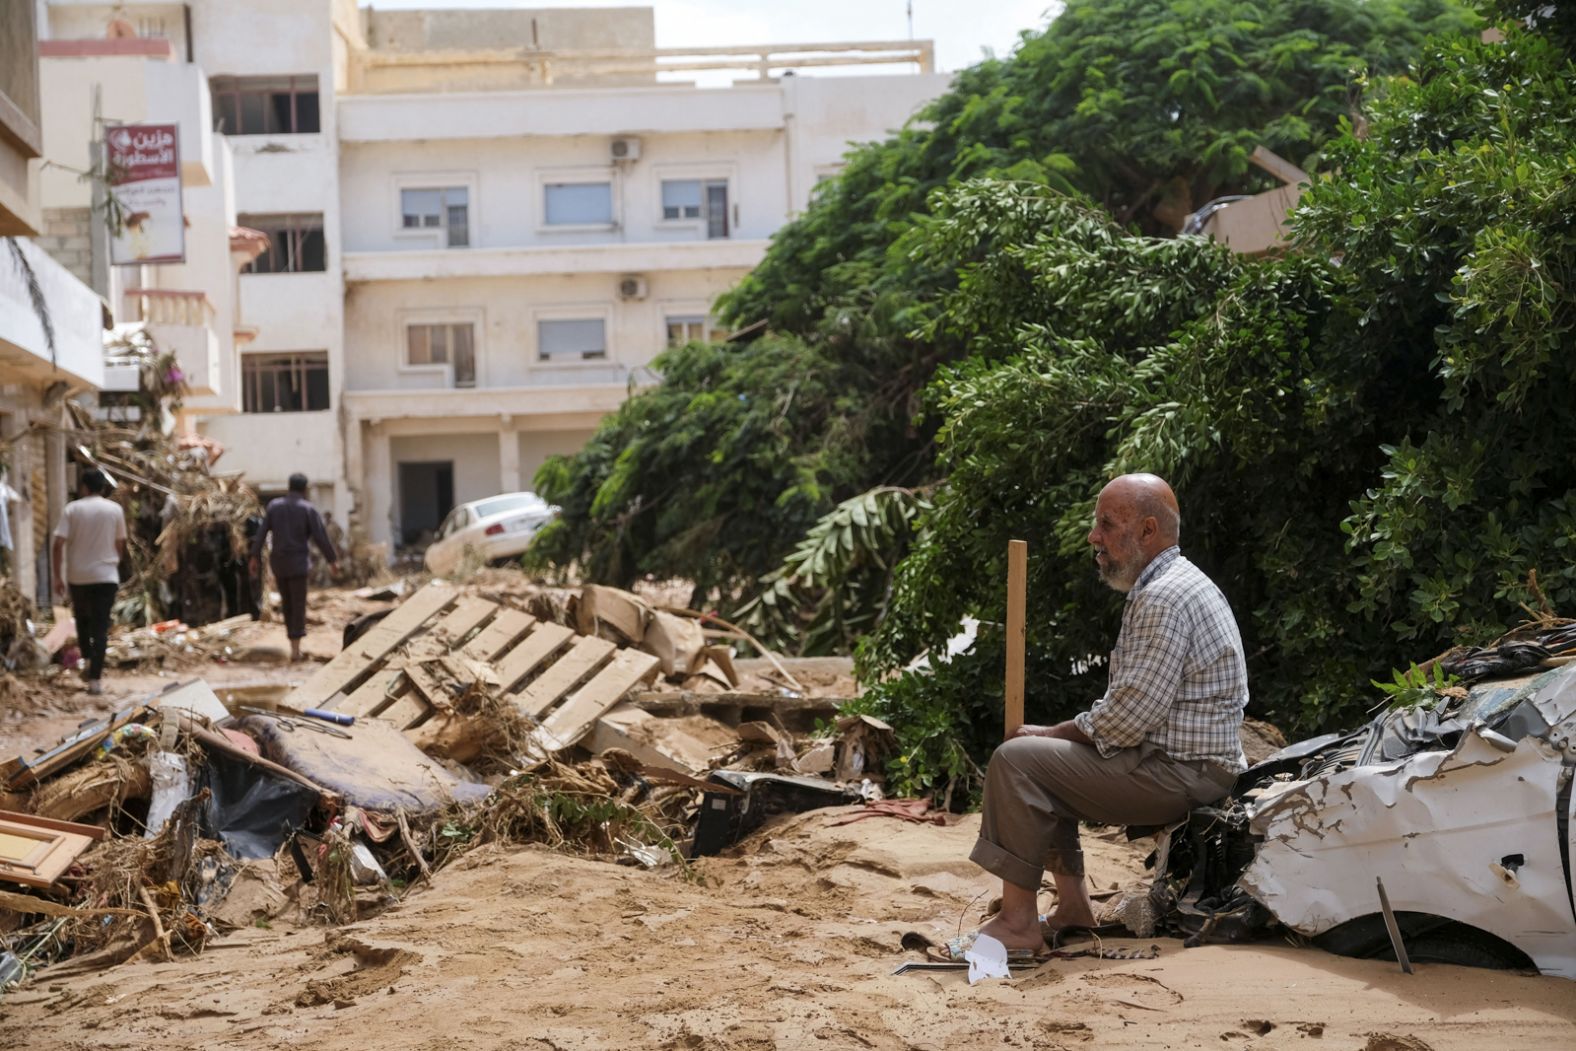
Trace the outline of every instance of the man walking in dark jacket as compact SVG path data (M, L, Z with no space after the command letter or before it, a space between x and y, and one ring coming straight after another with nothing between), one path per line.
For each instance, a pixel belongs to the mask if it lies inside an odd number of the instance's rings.
M308 577L311 567L310 545L314 544L331 566L337 567L338 554L326 531L321 515L306 498L308 480L304 474L296 473L289 477L287 495L273 500L268 504L262 526L251 543L251 571L256 574L259 560L268 537L273 536L270 563L281 595L292 661L302 660L301 641L305 634L305 616Z

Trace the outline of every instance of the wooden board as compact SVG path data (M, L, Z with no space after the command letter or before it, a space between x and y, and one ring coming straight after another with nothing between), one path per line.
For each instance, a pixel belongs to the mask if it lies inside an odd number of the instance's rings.
M371 715L391 703L389 695L404 676L403 669L384 669L375 673L349 696L332 709L358 718Z
M494 665L498 691L505 694L535 672L543 663L576 636L570 628L552 623L542 623Z
M371 629L368 633L338 655L286 698L287 705L299 710L311 707L324 707L336 693L351 693L371 672L375 663L385 657L413 634L434 615L440 613L456 595L452 588L437 584L428 584Z
M460 598L453 610L436 622L435 630L443 634L452 647L465 640L467 636L502 608L492 601L471 596Z
M536 619L529 614L513 609L504 609L494 619L476 638L462 648L461 652L466 656L485 663L491 663L512 646L536 623Z
M4 763L6 786L12 790L28 787L84 758L115 729L141 718L148 709L142 705L136 705L108 717L86 724L74 734L43 754L32 758L19 756Z
M391 705L374 717L385 720L402 730L412 727L424 719L431 712L432 707L417 689L409 689Z
M620 701L631 689L654 674L659 664L658 657L637 650L622 649L599 671L544 721L533 735L532 741L548 751L558 751L573 745L590 731L600 717Z
M613 643L593 636L581 636L571 648L514 699L515 706L529 719L537 719L584 678L603 663L617 648Z
M41 818L28 814L0 810L0 879L40 888L51 886L75 859L106 833L104 828Z

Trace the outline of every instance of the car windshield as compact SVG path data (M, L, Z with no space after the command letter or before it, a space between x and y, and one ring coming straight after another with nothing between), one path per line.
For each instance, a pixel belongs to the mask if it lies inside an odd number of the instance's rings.
M502 496L478 502L474 507L478 518L484 518L515 511L539 509L544 506L543 501L533 493L521 493Z

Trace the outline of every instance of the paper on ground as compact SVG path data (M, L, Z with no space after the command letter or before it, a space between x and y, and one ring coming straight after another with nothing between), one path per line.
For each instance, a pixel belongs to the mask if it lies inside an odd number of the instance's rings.
M1008 978L1009 974L1007 950L1003 943L991 936L981 933L976 936L973 944L964 954L964 958L969 964L969 981L971 985L988 978Z

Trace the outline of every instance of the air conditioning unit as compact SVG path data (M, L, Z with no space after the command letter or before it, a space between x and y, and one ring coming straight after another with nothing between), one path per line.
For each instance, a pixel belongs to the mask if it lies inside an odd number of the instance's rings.
M632 162L639 159L641 151L641 140L636 137L618 137L611 140L610 149L610 156L613 162Z
M648 283L645 277L637 275L627 275L620 278L618 286L620 298L624 300L644 300L648 293Z

